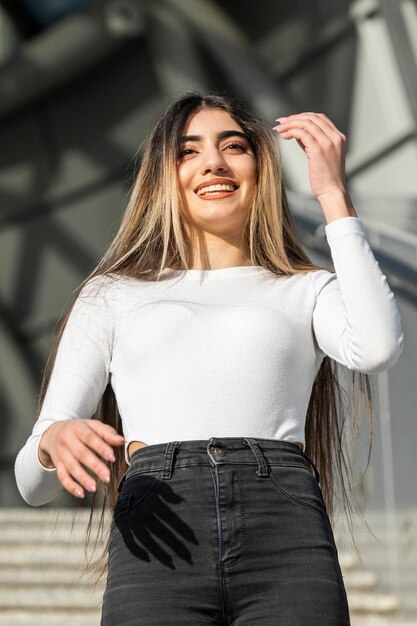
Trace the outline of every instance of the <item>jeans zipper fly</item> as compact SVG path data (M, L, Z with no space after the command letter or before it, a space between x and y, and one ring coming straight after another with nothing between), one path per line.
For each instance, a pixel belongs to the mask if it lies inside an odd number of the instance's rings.
M215 481L216 503L217 524L218 528L219 548L218 568L219 572L220 581L221 589L221 599L222 609L224 624L226 624L226 615L224 594L225 592L224 588L224 584L222 564L222 527L220 509L220 492L218 470L217 463L214 467L215 473Z

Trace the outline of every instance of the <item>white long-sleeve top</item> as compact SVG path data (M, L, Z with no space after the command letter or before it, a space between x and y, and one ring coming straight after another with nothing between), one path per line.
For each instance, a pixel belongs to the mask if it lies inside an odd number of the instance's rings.
M63 488L54 469L47 469L39 462L38 449L41 434L56 420L91 418L109 381L116 395L125 439L125 457L128 464L127 445L136 439L149 445L176 440L208 439L213 436L269 438L305 444L305 419L313 383L325 354L351 370L370 374L388 370L396 363L403 348L403 334L399 310L394 296L369 244L363 222L357 217L343 217L330 222L324 227L335 271L319 270L287 277L276 277L259 266L232 267L212 270L164 270L161 281L146 282L131 278L98 276L89 281L78 296L62 336L41 412L27 441L16 457L15 474L18 488L24 500L34 506L45 504L60 495Z

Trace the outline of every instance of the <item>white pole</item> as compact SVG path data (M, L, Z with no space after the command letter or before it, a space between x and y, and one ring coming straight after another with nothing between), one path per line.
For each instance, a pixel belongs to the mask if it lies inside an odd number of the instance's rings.
M383 483L384 487L385 517L385 524L387 548L387 555L390 585L392 591L400 592L400 571L397 509L395 499L394 472L392 441L391 420L389 388L388 371L383 371L378 374L378 386L379 394L382 458Z

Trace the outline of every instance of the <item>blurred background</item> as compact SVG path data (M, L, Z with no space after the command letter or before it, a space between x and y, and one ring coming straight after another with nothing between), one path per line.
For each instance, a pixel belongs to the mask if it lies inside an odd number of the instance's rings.
M116 233L132 182L141 142L167 104L186 90L227 91L242 99L275 124L276 117L304 111L324 112L347 137L346 178L355 209L365 226L372 249L398 301L405 335L405 350L392 370L371 376L376 406L372 458L366 477L358 486L364 515L374 536L359 521L357 538L361 559L351 549L342 517L336 531L354 624L417 624L417 332L417 0L295 0L291 2L212 0L0 0L0 344L1 356L0 400L1 418L0 459L0 607L11 624L35 624L34 614L41 624L97 624L97 600L59 569L66 551L76 554L91 501L80 502L65 492L58 506L79 509L79 534L70 539L64 510L53 542L48 528L56 501L38 509L27 506L16 489L14 459L32 431L41 377L57 321L72 293L97 262ZM278 139L290 203L302 243L313 261L332 268L322 209L311 195L305 155L297 143ZM366 457L369 431L360 438L358 468Z

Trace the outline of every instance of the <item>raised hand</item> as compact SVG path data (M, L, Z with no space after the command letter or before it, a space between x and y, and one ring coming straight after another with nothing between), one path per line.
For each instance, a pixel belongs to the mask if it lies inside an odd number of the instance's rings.
M284 139L290 139L295 138L306 154L309 162L309 175L312 192L319 200L326 194L333 194L337 192L346 193L345 165L345 148L346 136L340 132L329 118L322 113L306 112L276 119L282 123L272 128Z

